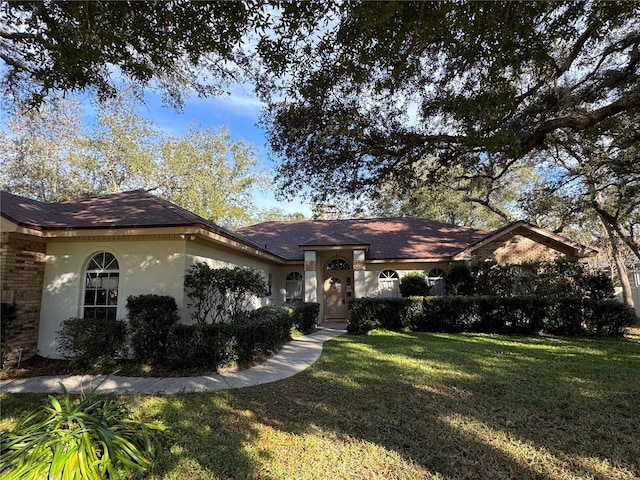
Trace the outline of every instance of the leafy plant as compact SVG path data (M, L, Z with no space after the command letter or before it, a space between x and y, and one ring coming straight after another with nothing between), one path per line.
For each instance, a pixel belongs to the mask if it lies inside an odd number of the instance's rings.
M187 295L190 299L191 317L196 323L203 324L208 322L217 323L236 320L245 316L250 309L250 300L251 296L260 297L269 296L269 290L265 281L259 273L250 269L238 267L213 269L207 263L198 263L190 267L184 279L184 284Z
M124 343L126 339L126 325L124 321L120 320L94 319L82 319L73 317L63 321L61 330L57 332L59 345L57 350L70 359L78 366L87 367L98 363L111 362L116 358L124 354Z
M162 362L166 354L167 341L171 327L179 321L177 303L172 296L149 295L128 296L126 307L128 312L131 340L134 356L137 360L158 363Z
M316 302L310 302L295 301L287 304L287 305L291 310L291 316L293 321L293 325L301 332L307 334L316 330L320 308L320 304Z
M28 414L13 430L1 432L0 471L4 480L53 478L74 479L116 479L144 471L152 465L157 449L153 431L164 431L165 427L160 424L142 422L126 404L121 404L110 398L100 399L95 396L95 388L86 396L78 401L73 401L63 386L61 399L50 395L48 404Z
M415 273L410 273L401 279L399 285L400 292L403 297L418 296L428 296L430 288L424 275L420 273L414 272Z

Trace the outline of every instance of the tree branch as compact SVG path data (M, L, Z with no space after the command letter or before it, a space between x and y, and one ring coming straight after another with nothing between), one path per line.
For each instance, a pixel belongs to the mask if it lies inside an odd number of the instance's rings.
M569 128L575 130L583 130L595 125L603 120L619 113L635 109L640 108L640 90L637 90L632 93L623 97L608 105L586 114L581 115L567 116L549 120L543 123L531 134L522 141L519 153L521 156L526 154L543 145L548 134L558 129Z

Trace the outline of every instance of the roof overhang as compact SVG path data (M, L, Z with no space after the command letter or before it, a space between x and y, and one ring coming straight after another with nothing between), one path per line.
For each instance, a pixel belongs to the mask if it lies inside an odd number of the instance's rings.
M142 227L90 228L40 229L34 229L14 222L3 216L1 226L3 232L19 233L32 236L51 241L64 242L74 242L99 241L107 239L111 241L167 240L186 241L196 241L223 246L273 263L286 264L286 260L255 245L238 240L231 235L224 235L222 231L214 231L205 225Z

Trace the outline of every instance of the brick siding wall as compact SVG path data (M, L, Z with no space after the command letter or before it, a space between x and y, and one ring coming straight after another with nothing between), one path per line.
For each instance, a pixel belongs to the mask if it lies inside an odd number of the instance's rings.
M506 235L484 245L473 252L471 261L493 260L500 264L518 264L529 261L552 260L560 258L564 258L571 261L578 261L577 257L571 254L568 249L561 249L562 247L558 245L552 245L553 242L544 237L531 234L524 235L521 231L516 230Z
M8 361L13 362L17 361L21 348L23 361L35 355L37 348L40 313L45 268L46 246L45 241L34 237L15 233L3 232L0 235L0 289L2 302L15 303L17 311L17 318L6 331L1 332L2 342L7 348Z

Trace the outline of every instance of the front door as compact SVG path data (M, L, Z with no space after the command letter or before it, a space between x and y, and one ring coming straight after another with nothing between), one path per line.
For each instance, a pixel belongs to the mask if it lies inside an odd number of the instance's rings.
M326 279L324 283L324 296L325 318L328 320L344 320L346 317L346 298L345 275L340 272L331 272L331 276Z

